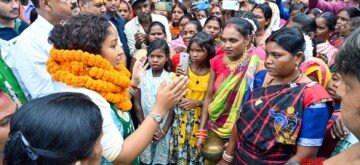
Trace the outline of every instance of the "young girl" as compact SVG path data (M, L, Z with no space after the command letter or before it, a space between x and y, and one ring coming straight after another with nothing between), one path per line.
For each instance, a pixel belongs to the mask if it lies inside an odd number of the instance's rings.
M188 88L187 96L179 103L179 107L175 108L175 118L172 130L172 136L170 146L171 163L174 163L182 165L191 164L202 164L202 159L200 155L196 150L196 133L199 128L202 105L210 77L210 60L215 54L214 41L212 37L203 32L199 32L192 37L189 44L188 52L190 55L192 63L187 71L181 69L179 64L176 70L176 74L179 76L186 73L189 77L190 82Z
M155 103L157 92L162 81L172 79L175 75L170 71L171 65L169 54L169 48L165 40L155 40L149 44L149 46L147 49L147 56L150 67L145 73L141 82L139 85L139 89L135 96L134 101L134 107L138 121L141 123L151 112L151 109ZM170 129L172 122L174 118L174 111L171 110L165 117L165 118L161 123L158 129L155 133L151 143L147 147L144 152L140 155L140 159L142 163L149 164L168 164L169 147L170 137Z

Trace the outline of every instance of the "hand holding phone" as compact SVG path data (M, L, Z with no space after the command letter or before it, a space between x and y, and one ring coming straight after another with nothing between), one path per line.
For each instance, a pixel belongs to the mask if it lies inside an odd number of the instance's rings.
M189 54L187 53L182 53L184 52L180 53L180 63L182 70L183 70L187 73L189 66Z

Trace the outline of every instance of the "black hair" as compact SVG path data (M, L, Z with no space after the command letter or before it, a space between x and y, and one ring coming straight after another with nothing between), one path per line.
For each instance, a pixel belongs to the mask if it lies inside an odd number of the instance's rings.
M109 30L108 30L111 25L108 20L101 16L93 14L88 14L84 15L79 15L71 17L70 19L63 24L56 25L50 33L48 41L53 44L53 46L57 49L80 50L88 52L94 54L101 54L102 45L105 40L109 34Z
M314 16L318 16L318 15L323 13L320 9L316 8L314 8L312 9L307 11L305 14L310 15L308 14L313 14Z
M256 27L257 30L259 26L257 18L252 12L244 12L238 17L242 18L246 18L249 19L253 21Z
M332 14L334 13L329 12L325 12L325 13L317 15L315 18L319 18L320 17L324 18L326 26L327 26L330 31L334 31L335 29L337 19L336 21L336 15Z
M299 27L302 32L308 35L310 32L314 32L315 33L317 27L315 19L303 13L299 13L301 14L296 14L292 19L292 21L297 23L302 27ZM313 50L313 56L316 56L317 52L316 47L317 44L314 38L312 40L312 44L314 49Z
M10 131L8 140L5 146L4 155L6 164L14 164L43 165L47 164L58 165L70 165L77 161L89 158L92 154L97 141L100 137L102 130L102 126L103 120L98 106L91 101L85 94L64 92L66 93L57 93L33 100L25 104L15 112L10 122Z
M296 10L300 10L301 13L305 13L304 12L306 8L306 6L300 3L294 3L296 4L292 4L289 9L290 12Z
M191 20L187 22L184 26L184 27L189 24L191 24L195 25L198 32L201 32L202 31L202 27L199 21L195 20Z
M345 8L340 11L341 12L342 11L346 11L348 14L350 18L356 17L360 16L360 9L356 7L348 7L350 8Z
M360 27L360 15L359 17L355 17L351 20L350 29L350 34L356 30L356 28Z
M38 14L35 8L33 8L30 13L30 20L31 24L37 19L38 15Z
M195 19L192 15L188 13L189 14L183 14L185 15L181 17L179 21L180 22L183 20L181 19L185 19L185 18L191 21L191 20L195 20Z
M272 14L272 11L271 7L267 4L263 3L265 4L259 4L254 7L253 10L257 8L261 10L262 11L265 18L265 20L271 20L273 12ZM266 25L265 29L266 28L270 25Z
M190 46L194 43L198 44L201 48L206 50L207 52L206 64L209 68L210 66L210 59L212 59L215 55L216 54L215 49L215 42L212 36L209 35L204 32L199 32L192 36L192 37L189 42L188 52L188 54L190 50Z
M225 27L232 25L234 25L235 30L242 34L244 37L248 37L248 36L252 35L252 32L254 29L250 22L242 18L236 18L236 17L231 19L226 23Z
M172 63L170 57L170 49L167 43L166 42L166 41L161 40L157 39L157 40L152 41L147 48L147 56L148 56L155 50L160 49L164 51L166 56L169 59L165 62L164 69L169 72L171 71Z
M358 81L360 82L360 69L359 71L360 65L360 28L357 28L346 40L341 47L339 52L337 55L335 63L338 72L342 74L355 76Z
M197 10L197 12L204 11L206 15L207 18L209 14L208 11L208 10ZM198 18L196 17L195 16L196 20L201 21L197 19Z
M221 19L215 16L211 16L207 18L204 25L204 28L206 24L207 25L210 21L214 21L218 22L218 23L221 30L223 26Z
M274 32L266 39L266 43L270 42L274 42L280 46L284 49L289 52L294 56L298 53L305 50L305 40L303 35L301 31L297 28L294 27L290 28L284 27Z
M176 2L176 3L172 9L171 13L173 13L173 12L176 7L178 7L182 10L184 14L188 14L187 6L183 3L181 2Z
M311 17L305 14L301 13L302 14L296 14L292 19L292 21L297 23L301 26L300 30L307 34L311 32L315 32L317 27L316 24L315 20Z
M147 33L148 34L149 34L152 28L156 26L159 26L166 37L166 32L165 27L162 23L157 21L153 21L149 26Z
M35 8L40 8L40 0L31 0Z

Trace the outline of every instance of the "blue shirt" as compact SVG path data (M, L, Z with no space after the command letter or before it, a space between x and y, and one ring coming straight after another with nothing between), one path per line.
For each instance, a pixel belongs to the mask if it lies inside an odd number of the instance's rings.
M124 32L124 28L126 23L124 19L119 15L117 13L116 18L111 17L109 13L107 11L104 15L105 18L115 25L116 29L118 33L118 35L122 44L123 50L127 58L127 63L129 64L131 58L128 43L126 36Z
M22 21L22 20L18 18L14 20L15 22L15 26L14 28L6 26L0 24L0 39L2 39L8 41L16 37L22 33L28 26L28 24Z

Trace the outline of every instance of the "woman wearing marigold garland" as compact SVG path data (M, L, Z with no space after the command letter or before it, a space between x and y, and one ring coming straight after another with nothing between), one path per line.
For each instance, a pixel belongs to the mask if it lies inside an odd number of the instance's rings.
M245 92L252 89L253 78L256 72L261 66L261 61L259 57L250 55L247 54L247 49L251 41L251 35L256 34L252 26L247 20L240 18L234 18L225 25L222 36L222 43L225 52L224 54L215 56L210 62L211 66L210 73L210 79L204 101L199 129L197 135L197 147L200 152L204 147L206 153L207 147L211 140L226 142L230 136L231 131L239 112L239 109L245 96ZM204 143L208 135L208 143ZM204 154L203 155L205 159L209 159Z
M308 77L302 74L298 67L303 60L305 47L305 41L301 32L295 28L282 28L271 35L266 41L266 50L268 54L265 63L266 70L260 72L256 75L254 83L254 89L251 93L249 98L243 106L235 127L232 132L229 144L223 155L220 165L233 163L238 164L284 164L288 162L299 162L305 158L316 157L318 149L322 144L323 139L327 122L331 115L327 104L332 99L321 85L311 81Z
M128 91L133 94L136 90L145 67L141 62L136 63L134 67L132 80L129 79L130 73L122 63L120 49L116 30L107 20L99 16L93 15L79 15L72 18L61 25L56 25L50 34L49 41L53 43L54 47L50 53L50 58L47 64L47 68L54 80L58 81L59 86L66 84L68 86L62 87L61 91L68 91L84 93L90 97L94 103L98 105L104 120L103 127L103 133L101 141L102 147L103 164L108 164L112 162L115 164L130 164L134 160L133 164L138 164L136 158L145 148L152 138L161 120L170 108L177 103L184 94L184 86L187 82L186 78L181 77L173 83L169 84L164 82L158 92L157 98L151 115L145 118L142 125L135 132L130 117L127 111L131 109L131 103L128 97Z

